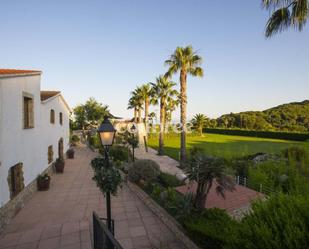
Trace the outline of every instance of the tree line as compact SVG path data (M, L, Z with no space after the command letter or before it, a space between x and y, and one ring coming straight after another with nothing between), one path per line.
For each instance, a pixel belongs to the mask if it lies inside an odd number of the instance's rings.
M262 111L252 111L237 113L232 113L223 115L216 119L210 119L206 116L202 114L198 114L193 117L192 122L197 130L201 133L203 128L222 128L233 129L233 128L250 130L263 131L277 131L300 132L309 132L309 99L304 101L285 104L272 108Z

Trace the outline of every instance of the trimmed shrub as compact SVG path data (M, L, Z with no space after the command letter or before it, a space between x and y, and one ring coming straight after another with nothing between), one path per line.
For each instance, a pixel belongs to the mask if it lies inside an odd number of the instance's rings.
M256 137L267 138L280 139L296 141L304 141L308 139L309 139L309 133L278 132L272 131L256 131L250 130L230 129L223 129L209 128L205 128L202 132L209 133L217 134L234 135L243 136Z
M188 219L184 223L184 225L190 238L199 246L202 248L213 249L218 249L222 248L232 239L233 233L234 228L237 224L225 211L217 208L208 209L201 215L196 216L198 217ZM243 248L242 246L238 248Z
M136 183L140 183L141 179L147 182L150 182L156 179L160 173L160 168L158 164L154 161L146 159L140 159L142 160L138 160L131 164L129 168L128 173L129 180Z
M171 187L175 187L180 186L182 182L179 180L178 180L176 176L172 175L167 173L161 172L159 176L158 177L158 181L162 186L166 188Z

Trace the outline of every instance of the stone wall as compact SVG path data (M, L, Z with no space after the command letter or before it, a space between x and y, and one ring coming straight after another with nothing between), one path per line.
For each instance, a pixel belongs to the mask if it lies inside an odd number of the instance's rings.
M7 203L2 207L0 209L0 234L4 229L21 209L22 209L28 200L32 197L33 193L37 191L37 184L36 179L33 181L28 185L16 196ZM53 164L51 164L43 173L53 174L54 170Z

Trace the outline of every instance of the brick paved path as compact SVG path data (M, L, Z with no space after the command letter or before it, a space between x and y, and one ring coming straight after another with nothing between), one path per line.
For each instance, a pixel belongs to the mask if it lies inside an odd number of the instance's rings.
M36 192L32 198L11 222L0 236L0 249L6 248L9 249L54 249L58 248L87 249L91 248L92 211L96 211L100 216L105 217L106 211L104 198L92 179L93 173L89 165L90 161L97 154L84 147L76 149L75 160L66 160L65 172L62 174L52 175L51 186L49 191L45 192ZM136 249L159 248L167 245L172 249L181 249L185 247L177 241L173 233L124 185L118 196L112 198L112 215L115 220L115 227L116 237L125 249Z

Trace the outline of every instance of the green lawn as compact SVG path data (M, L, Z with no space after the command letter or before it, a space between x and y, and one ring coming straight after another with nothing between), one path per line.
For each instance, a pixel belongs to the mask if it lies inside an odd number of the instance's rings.
M283 140L272 139L251 137L239 136L226 135L216 134L204 134L203 137L199 136L188 136L187 140L187 144L188 148L193 146L197 146L203 148L205 152L210 155L227 158L239 157L260 152L273 153L277 153L288 147L293 146L304 146L309 149L309 142L299 142ZM177 160L179 159L179 154L180 140L179 135L174 135L167 134L165 137L165 154L170 156ZM148 141L148 145L153 148L157 149L158 145L158 137L152 137Z

